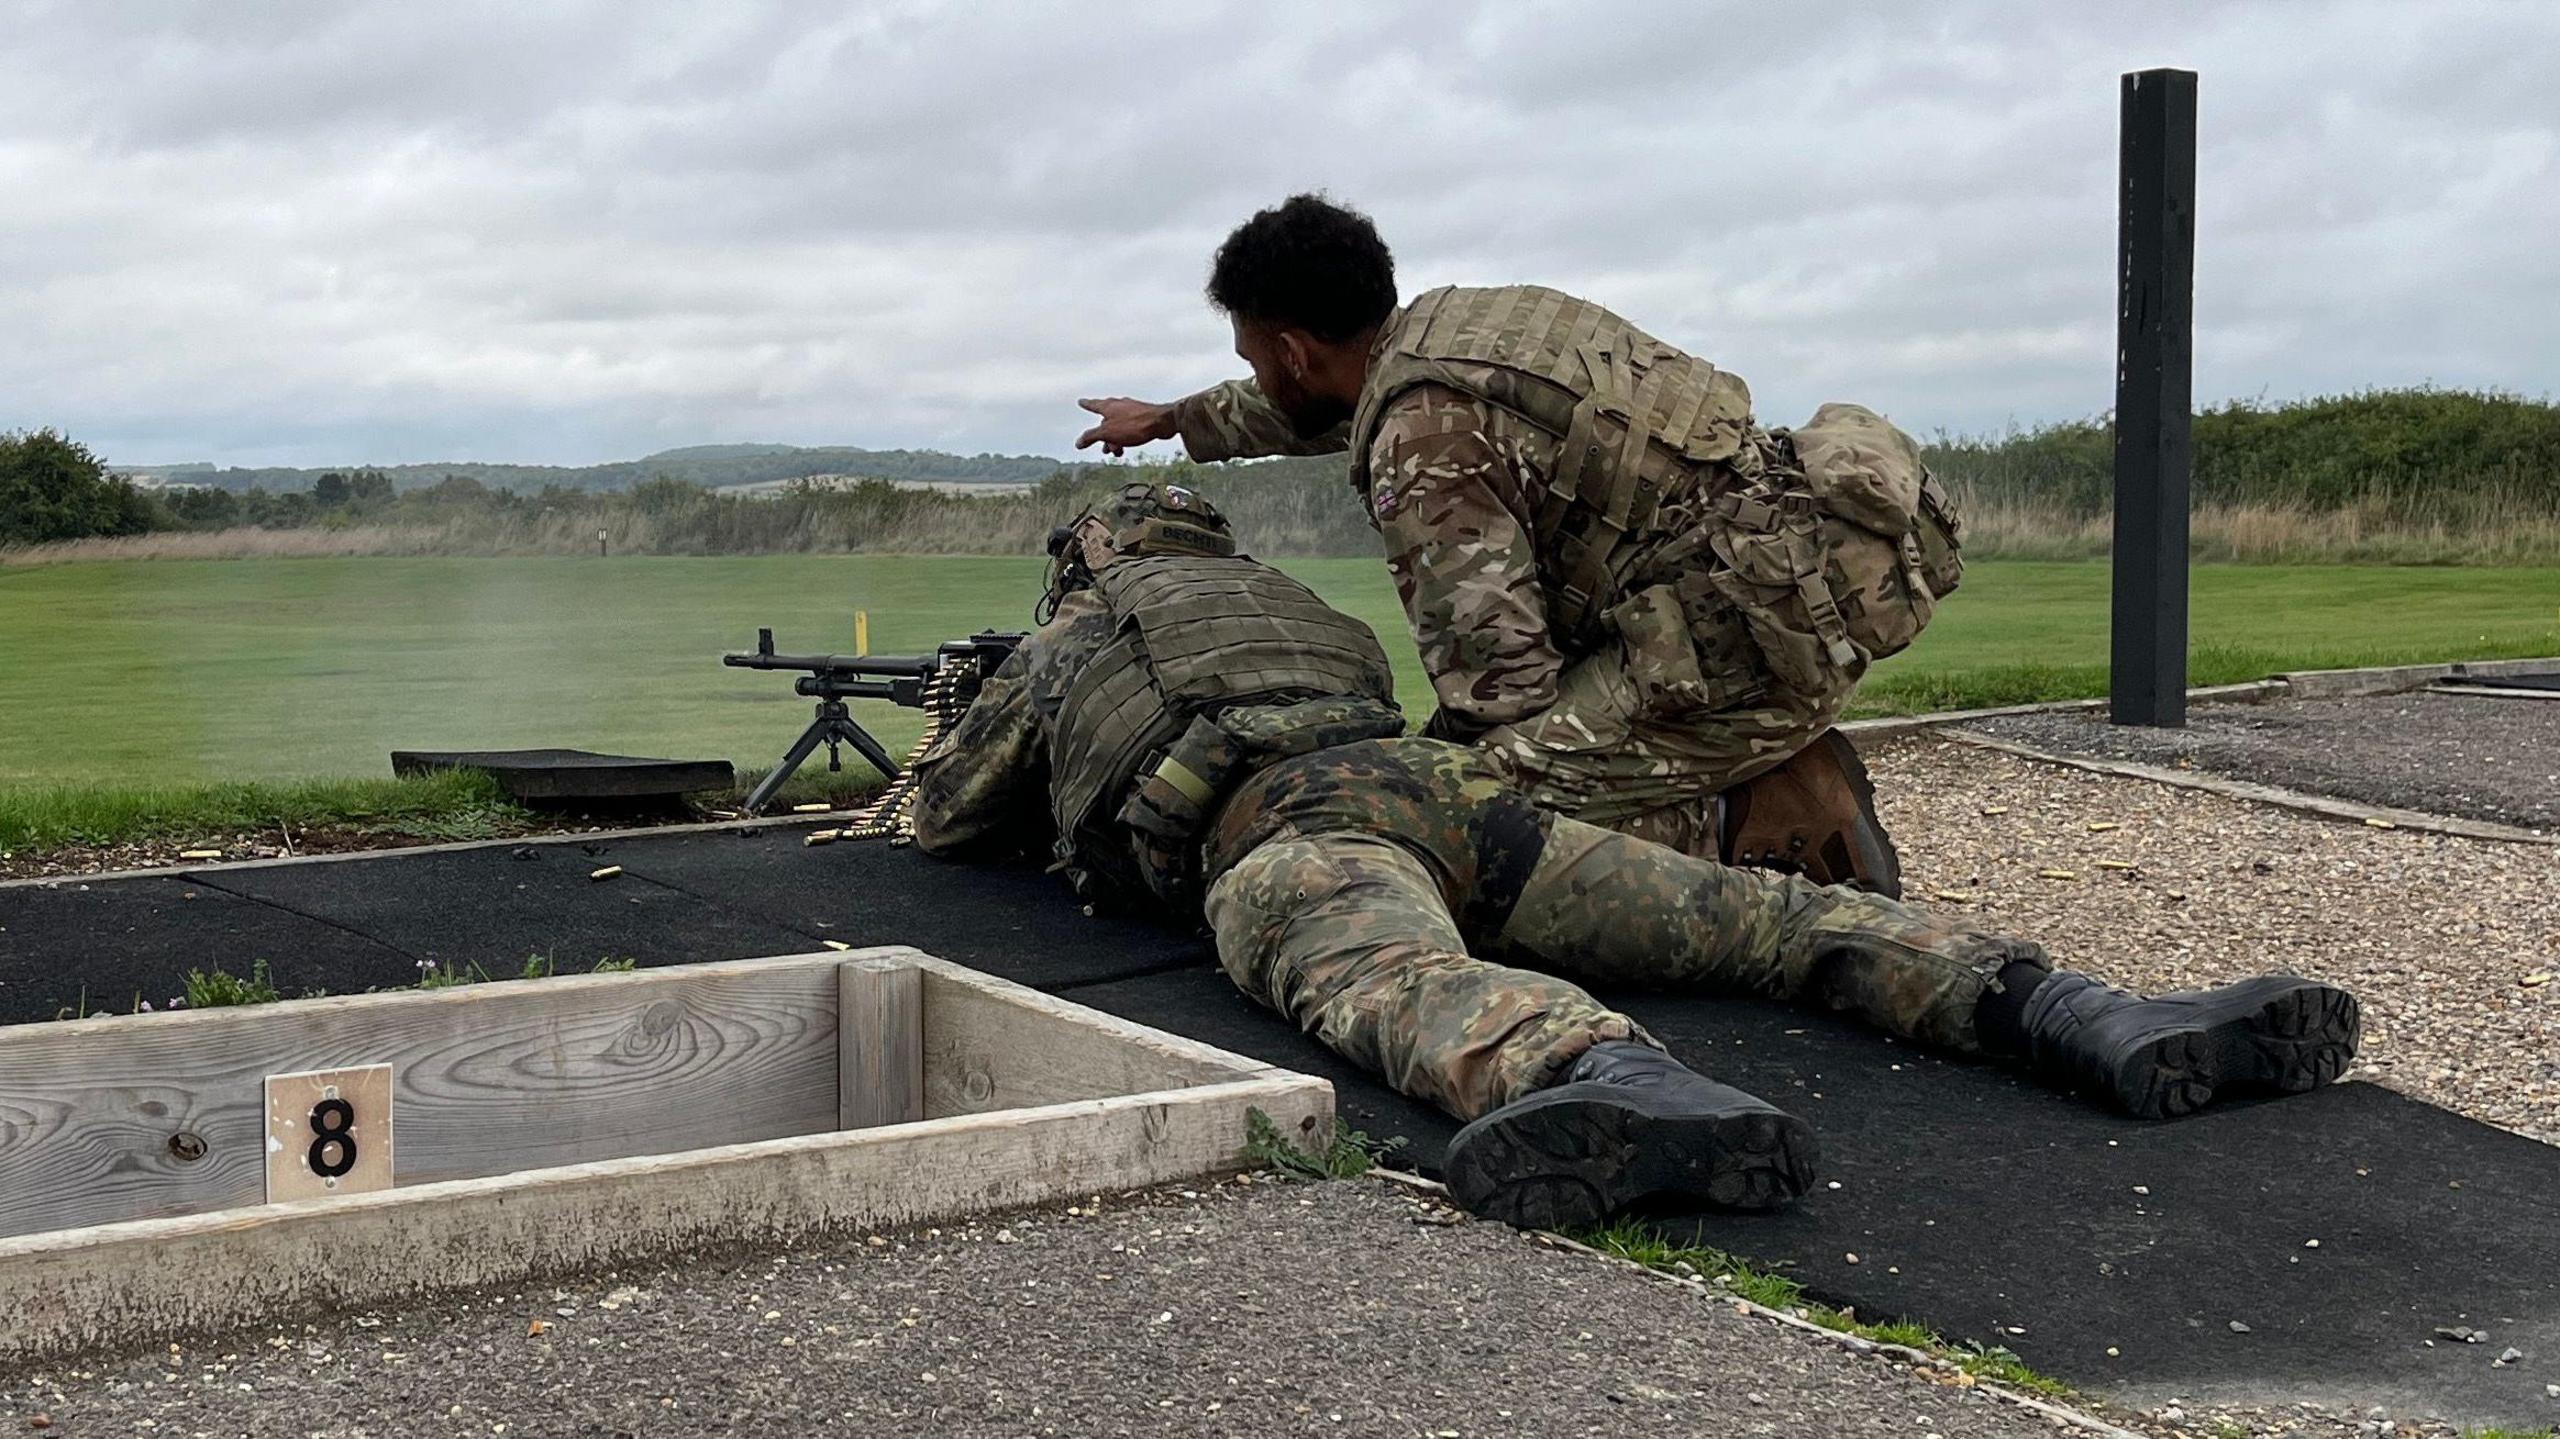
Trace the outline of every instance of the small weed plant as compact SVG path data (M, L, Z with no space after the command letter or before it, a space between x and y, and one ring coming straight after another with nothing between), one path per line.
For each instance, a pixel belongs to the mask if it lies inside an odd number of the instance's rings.
M1658 1271L1701 1279L1753 1304L1796 1316L1838 1332L1918 1350L1970 1376L2048 1397L2067 1397L2071 1391L2059 1381L2035 1371L2007 1347L1952 1343L1910 1319L1879 1323L1860 1320L1849 1312L1809 1300L1799 1282L1719 1250L1675 1243L1650 1224L1623 1222L1577 1238L1595 1249Z
M1403 1147L1406 1141L1400 1136L1378 1141L1336 1116L1328 1139L1317 1148L1302 1148L1280 1132L1267 1113L1257 1108L1248 1110L1246 1154L1250 1159L1291 1179L1332 1180L1357 1178Z
M232 975L218 965L209 971L190 970L185 979L185 1003L190 1008L242 1006L277 1002L282 996L273 984L266 959L261 958L254 961L247 977Z
M431 990L490 982L500 979L539 979L553 977L558 971L553 956L537 953L526 956L516 974L494 975L477 961L462 965L446 965L432 959L419 961L420 978L416 987ZM597 960L590 968L589 973L628 973L637 969L637 959L629 957L609 957Z

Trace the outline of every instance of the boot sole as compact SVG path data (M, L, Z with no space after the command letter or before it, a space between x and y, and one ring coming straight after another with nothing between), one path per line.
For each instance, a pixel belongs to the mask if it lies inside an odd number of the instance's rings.
M1826 730L1820 742L1827 745L1850 780L1864 823L1853 833L1841 836L1849 853L1844 857L1848 883L1899 902L1903 894L1899 855L1876 810L1874 782L1852 742L1836 729Z
M2250 1092L2303 1093L2335 1081L2353 1061L2361 1035L2360 1006L2348 992L2309 981L2261 980L2281 990L2258 1001L2248 1011L2217 1022L2172 1030L2137 1047L2117 1073L2117 1096L2125 1110L2139 1118L2164 1119L2189 1115L2220 1099Z
M1472 1213L1523 1228L1571 1230L1596 1227L1648 1197L1677 1196L1736 1210L1770 1210L1789 1204L1811 1187L1819 1152L1810 1127L1791 1115L1763 1106L1704 1113L1648 1104L1646 1094L1607 1084L1570 1084L1507 1107L1470 1124L1451 1142L1444 1174L1453 1198Z

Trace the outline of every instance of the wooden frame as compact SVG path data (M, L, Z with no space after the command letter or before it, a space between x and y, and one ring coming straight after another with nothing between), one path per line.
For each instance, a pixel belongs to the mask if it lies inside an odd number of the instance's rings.
M1261 1108L1287 1133L1315 1137L1333 1115L1331 1085L1127 1022L899 947L0 1029L0 1235L0 1358L246 1323L279 1309L379 1303L449 1287L504 1283L741 1240L787 1240L1152 1184L1242 1167L1246 1111ZM272 1074L390 1064L399 1139L394 1189L267 1204L264 1080Z

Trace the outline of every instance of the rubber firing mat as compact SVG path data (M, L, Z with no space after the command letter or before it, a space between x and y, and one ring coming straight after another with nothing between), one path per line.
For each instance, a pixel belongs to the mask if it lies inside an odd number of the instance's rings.
M726 760L684 761L604 754L572 749L535 749L527 750L456 752L393 751L390 759L395 774L406 775L460 769L488 771L511 798L528 801L670 797L697 791L729 788L734 782L733 768Z
M1817 1296L1872 1318L1912 1316L1955 1338L2003 1345L2080 1387L2121 1397L2373 1403L2475 1423L2547 1424L2560 1369L2560 1152L2362 1083L2161 1125L2125 1121L1982 1067L1930 1057L1828 1017L1764 1003L1655 995L1614 997L1691 1064L1794 1109L1819 1129L1824 1186L1791 1214L1667 1216L1703 1242L1782 1268ZM1233 990L1196 936L1081 915L1061 881L1031 869L963 869L873 842L804 847L796 828L535 847L532 861L496 849L219 872L229 902L171 902L180 881L153 878L58 890L0 889L0 1005L10 1020L49 1018L78 975L98 994L134 988L140 955L247 963L246 944L302 944L335 992L413 979L409 953L473 954L499 967L530 952L554 952L566 973L594 954L654 963L806 950L820 937L852 945L906 943L1121 1015L1334 1080L1346 1119L1375 1135L1406 1135L1408 1163L1430 1172L1455 1125L1377 1085ZM2437 1337L2438 1327L2482 1330L2478 1345ZM626 872L606 883L585 876L606 863ZM53 972L42 987L18 982L39 967ZM2492 1367L2509 1346L2526 1359Z

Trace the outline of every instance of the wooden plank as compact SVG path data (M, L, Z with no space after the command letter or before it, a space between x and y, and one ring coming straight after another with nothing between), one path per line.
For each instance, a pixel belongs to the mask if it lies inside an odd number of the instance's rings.
M1213 1048L1110 1016L993 977L933 960L918 964L923 978L924 1115L927 1119L1230 1081L1241 1076L1285 1073Z
M922 1040L922 973L910 962L877 959L848 962L840 968L840 1128L851 1130L924 1119Z
M1322 1080L1270 1070L1265 1078L922 1124L764 1141L681 1155L625 1159L358 1195L0 1240L0 1358L11 1361L231 1328L318 1307L388 1304L443 1290L515 1284L580 1270L640 1263L727 1242L785 1243L1198 1177L1244 1167L1245 1111L1260 1107L1288 1133L1317 1134L1333 1115L1332 1088Z
M430 1182L833 1130L839 1119L838 969L848 960L916 954L882 949L313 1000L240 1008L0 1028L0 1235L260 1203L265 1187L263 1079L278 1072L393 1064L400 1138L398 1183Z

